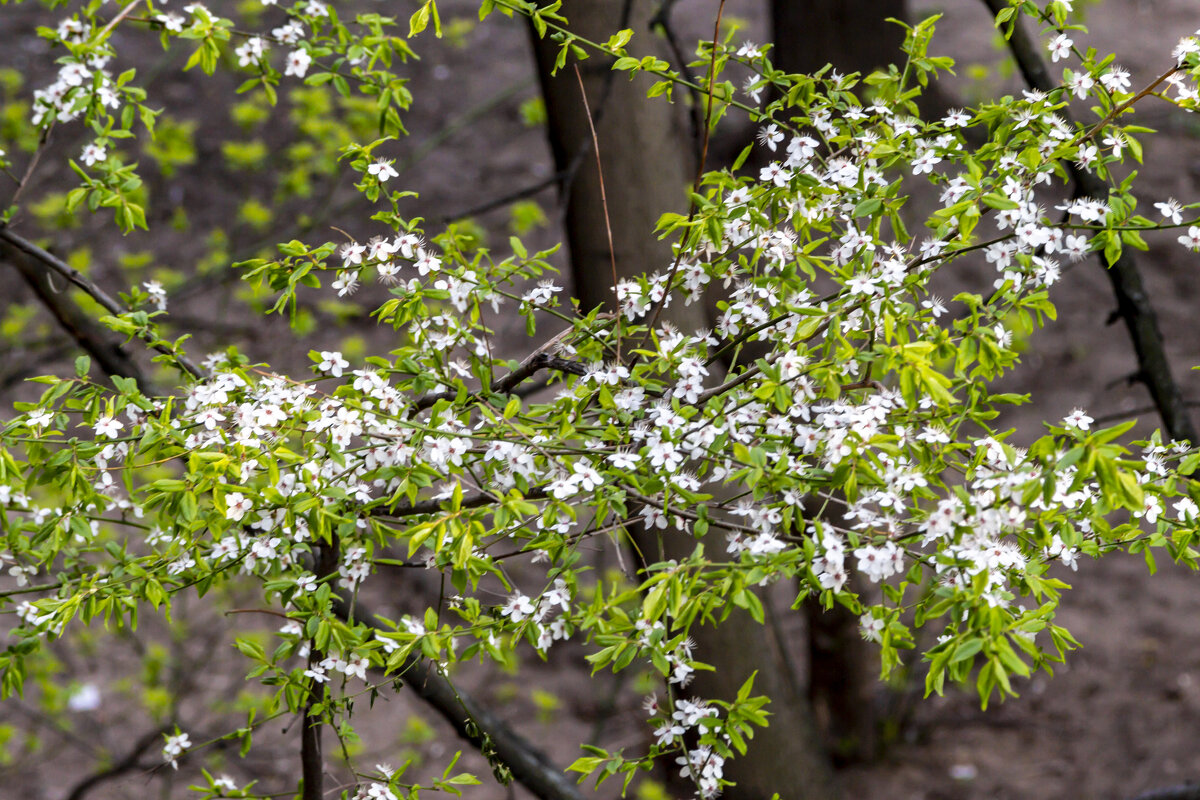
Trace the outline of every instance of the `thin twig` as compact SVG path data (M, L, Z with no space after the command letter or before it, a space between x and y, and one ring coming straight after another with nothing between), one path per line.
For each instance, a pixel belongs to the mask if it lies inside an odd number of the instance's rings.
M608 245L609 249L612 283L612 289L614 296L614 308L619 308L618 283L618 277L615 256L615 250L606 193L599 141L591 114L584 85L579 67L576 62L574 68L591 136L597 169L599 187ZM617 340L616 344L617 360L621 361L621 345L620 326L616 326Z
M459 219L477 216L520 200L537 194L559 183L567 177L567 170L563 170L526 187L515 190L455 213L443 215L437 218L437 224L444 225Z
M1171 76L1182 70L1182 67L1176 66L1164 72L1150 84L1132 97L1115 107L1090 129L1078 140L1071 144L1076 145L1090 140L1124 111L1153 92L1159 86Z
M54 126L52 122L41 132L38 143L14 192L8 203L10 207L17 205L20 195L29 185L33 172L45 150Z
M98 33L93 39L93 42L98 42L104 38L110 31L133 11L141 2L141 0L134 0L117 15L103 28Z
M713 103L713 93L715 81L717 51L719 44L721 24L725 0L720 0L715 22L708 73L707 102L700 159L691 192L692 196L689 200L689 212L684 229L689 228L698 209L695 196L699 191L706 165L712 123ZM668 300L671 285L681 263L684 249L682 240L674 261L664 283L665 289L663 297L657 304L648 326L648 333L653 330Z

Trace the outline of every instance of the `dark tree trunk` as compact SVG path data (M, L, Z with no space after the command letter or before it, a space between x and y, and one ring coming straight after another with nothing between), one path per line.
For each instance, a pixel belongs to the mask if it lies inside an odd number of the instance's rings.
M869 644L860 637L858 618L839 604L827 612L813 597L805 605L809 629L810 698L816 719L824 731L836 764L869 761L875 757L879 749L878 721L876 717L874 699L877 686L877 659Z
M770 0L775 47L771 57L775 66L789 73L812 73L829 63L841 74L857 72L867 75L890 64L903 64L906 57L902 50L906 32L901 26L887 19L896 19L912 25L906 0ZM923 117L939 117L956 102L935 83L931 83L916 101Z
M589 126L574 68L577 63L587 92L599 142L617 273L626 277L670 268L672 256L670 242L654 237L654 226L662 212L685 210L686 190L694 176L684 125L676 107L661 99L649 102L645 95L648 84L640 79L630 82L625 74L611 73L611 62L594 56L579 63L572 58L556 77L549 76L559 49L555 43L533 37L549 125L549 140L559 173L568 172L565 221L576 295L585 309L614 302L613 275L599 179ZM614 0L566 2L562 10L570 22L570 28L581 36L606 38L624 26L637 30L636 40L645 46L654 39L647 29L648 9ZM629 21L622 20L625 5L630 7Z
M662 212L686 210L686 190L695 174L688 139L678 106L644 96L648 83L611 73L608 64L594 57L579 64L599 139L618 278L669 268L672 262L671 246L654 235L654 225ZM755 693L772 697L770 726L757 733L748 754L728 762L725 777L738 783L723 796L731 800L768 800L776 793L790 800L824 800L838 796L829 763L820 746L807 701L793 689L795 679L782 668L765 629L740 612L718 627L693 628L699 659L716 667L716 672L702 672L687 692L703 698L732 699L745 679L756 672ZM536 39L534 44L548 115L551 144L560 173L578 163L566 193L566 230L577 297L584 309L613 304L613 272L594 153L578 80L570 64L554 78L549 73L558 50L554 43ZM578 35L603 41L619 28L633 28L642 54L656 41L647 26L653 9L649 2L620 3L613 0L577 0L564 4L563 12ZM703 305L676 304L667 309L664 318L689 331L709 326ZM667 558L688 556L697 543L690 537L677 533L664 535L662 546ZM635 534L642 552L660 553L659 540L644 533ZM715 539L705 545L714 552L724 548Z
M771 0L775 47L772 57L775 66L791 73L811 73L830 63L841 73L860 72L867 74L880 66L903 61L902 46L905 33L900 26L886 21L889 17L907 21L906 0Z

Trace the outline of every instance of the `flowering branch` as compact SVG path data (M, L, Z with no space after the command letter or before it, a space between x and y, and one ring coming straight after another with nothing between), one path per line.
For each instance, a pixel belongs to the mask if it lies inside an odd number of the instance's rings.
M1174 379L1154 310L1131 249L1125 246L1114 260L1105 255L1106 270L1122 318L1132 341L1140 369L1140 378L1149 390L1165 427L1174 440L1200 441L1188 411L1181 389ZM1020 19L1016 19L1007 42L1021 72L1030 87L1043 92L1053 91L1058 84L1053 80L1037 45L1027 32ZM1075 183L1079 195L1097 198L1107 197L1109 186L1095 174L1069 161L1067 167ZM994 15L1009 7L1007 0L984 0ZM1172 69L1158 79L1152 86L1158 85L1177 70ZM1096 131L1098 124L1084 136L1089 139ZM1060 113L1069 119L1069 112L1064 108Z

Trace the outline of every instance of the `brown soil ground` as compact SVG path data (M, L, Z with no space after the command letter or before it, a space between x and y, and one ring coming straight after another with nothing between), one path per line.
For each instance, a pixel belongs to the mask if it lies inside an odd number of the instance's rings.
M1141 560L1109 558L1063 576L1077 587L1064 602L1060 619L1084 645L1051 680L1041 676L1020 688L1022 697L981 712L976 699L956 693L919 703L878 762L842 771L846 798L966 800L970 798L1129 798L1147 790L1200 778L1200 577L1166 564L1152 578ZM401 179L422 194L412 213L437 219L544 178L553 170L543 134L522 123L518 105L537 93L523 30L502 17L470 29L458 44L426 35L416 45L423 59L410 67L416 103L406 122L412 136L386 152L403 160L423 152L422 144L444 136L445 144L414 163ZM122 285L115 265L120 255L148 249L163 267L193 269L197 234L225 222L255 181L222 168L216 144L229 122L212 112L231 85L177 72L180 64L161 60L151 39L130 43L143 65L155 71L150 90L166 105L196 120L201 163L183 169L172 184L152 180L151 192L170 201L149 233L120 238L99 218L56 236L56 250L65 254L87 242L93 249L92 277L106 286ZM1090 262L1069 271L1056 291L1059 319L1031 338L1024 366L1009 380L1010 391L1033 392L1036 402L1011 414L1018 440L1035 437L1041 419L1056 419L1080 405L1096 416L1128 415L1149 404L1145 391L1126 380L1136 366L1123 328L1105 323L1114 303L1101 270ZM93 680L105 692L98 712L76 716L66 733L35 709L39 689L25 702L0 704L0 720L41 738L40 749L10 748L17 761L0 769L0 797L53 799L99 768L98 747L119 758L152 724L146 714L128 712L126 699L136 691L140 656L166 638L152 625L137 638L99 639L88 649L59 653L64 671L46 678L48 686ZM460 679L565 766L578 755L578 741L638 748L646 739L631 678L589 677L576 651L560 647L547 663L532 661L515 674L466 669ZM171 308L197 335L197 352L233 341L280 368L304 369L306 352L361 335L368 350L386 347L387 333L372 329L368 319L317 310L318 329L283 353L276 343L290 339L278 320L246 330L247 314L224 283L212 281ZM1114 0L1086 9L1092 35L1075 38L1117 54L1139 86L1163 69L1176 37L1200 27L1200 12L1194 0ZM1200 398L1200 382L1188 368L1200 360L1194 313L1200 293L1200 260L1164 236L1140 260L1179 377L1191 398ZM233 622L180 610L198 634L167 647L173 680L187 689L183 711L196 722L195 740L218 720L210 701L234 697L241 680L220 665L237 663L226 646ZM968 101L1017 88L1004 74L982 2L948 0L936 7L918 2L914 14L945 12L933 50L958 58L958 76L946 90ZM421 704L402 695L365 715L359 765L414 759L414 774L423 774L460 745ZM1148 105L1142 118L1165 133L1148 140L1140 190L1144 206L1167 197L1195 200L1200 169L1197 121L1164 105ZM15 66L40 86L50 64L43 46L25 36L48 12L27 4L0 10L0 66ZM229 759L230 773L282 790L296 780L295 728L284 735L282 721L264 734L279 739L251 764ZM140 769L96 788L89 797L116 798L149 791L179 798L198 775L184 763L176 780L157 782ZM40 170L30 198L63 184L63 155L76 153L84 140L78 130L65 130ZM407 577L377 610L393 617L438 592L430 576ZM685 0L674 11L685 41L708 28L714 3ZM18 367L50 371L65 363L43 355L51 350L11 351L0 357L0 376ZM730 1L729 14L747 21L746 39L765 40L763 10L747 0ZM552 224L526 237L533 247L560 240L552 190L538 195ZM357 233L369 229L352 203L326 223ZM960 288L991 285L986 267L963 267ZM496 241L503 241L506 213L498 210L479 219ZM183 234L165 224L174 206L186 207L193 229ZM523 791L480 787L467 795L482 800L525 796ZM446 15L473 19L472 2L445 2ZM257 240L253 232L235 228L234 249ZM482 760L468 753L461 766L486 776ZM353 195L342 186L328 201L334 207ZM16 284L3 284L10 297L28 299ZM142 760L153 765L159 748L152 746ZM1148 431L1153 414L1140 411ZM29 394L18 385L9 398Z

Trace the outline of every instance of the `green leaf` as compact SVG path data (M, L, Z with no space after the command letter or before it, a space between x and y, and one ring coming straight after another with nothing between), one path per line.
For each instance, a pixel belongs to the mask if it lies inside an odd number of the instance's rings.
M652 621L658 619L666 609L667 603L667 592L668 584L666 580L662 580L646 596L643 601L642 608L642 618L648 621Z
M430 18L430 3L426 2L421 8L410 17L410 25L408 34L408 38L413 38L424 30L428 25Z

